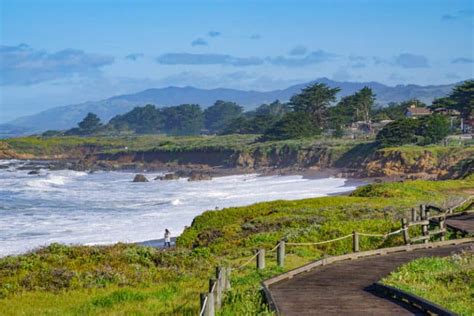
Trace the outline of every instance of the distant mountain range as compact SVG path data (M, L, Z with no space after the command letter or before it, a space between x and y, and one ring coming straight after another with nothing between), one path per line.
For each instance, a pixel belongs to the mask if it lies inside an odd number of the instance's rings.
M295 94L308 85L316 82L325 83L332 87L340 87L341 91L338 96L340 97L352 94L365 86L370 87L376 95L377 104L385 105L391 102L397 102L417 98L426 103L431 103L433 99L447 95L456 84L423 86L415 85L398 85L394 87L375 82L339 82L324 78L310 82L291 86L285 89L264 92L254 91L246 91L222 88L214 89L202 89L191 87L171 87L155 89L149 89L133 94L115 96L104 100L87 102L79 104L56 107L28 116L21 117L5 124L0 124L0 135L7 136L35 133L53 129L68 129L75 126L89 111L97 114L103 121L107 121L115 115L124 113L137 106L142 106L148 104L153 104L160 107L191 103L199 104L204 107L210 106L217 100L232 101L244 106L248 111L263 103L269 103L276 100L287 101Z

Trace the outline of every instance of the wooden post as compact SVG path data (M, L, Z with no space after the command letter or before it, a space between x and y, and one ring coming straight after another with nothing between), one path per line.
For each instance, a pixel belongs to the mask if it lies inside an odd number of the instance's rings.
M208 293L207 298L207 302L205 311L205 315L208 316L215 316L215 300L214 293Z
M226 286L225 284L226 291L229 291L231 288L231 280L230 282L231 276L231 267L227 267L226 270Z
M285 241L283 240L281 240L277 248L277 263L279 267L284 267L285 253Z
M401 223L403 231L403 235L404 241L406 245L410 244L410 239L408 229L408 222L406 218L402 218Z
M228 290L226 288L227 280L226 282L227 276L227 271L226 273L227 268L225 267L221 267L221 279L222 279L221 283L222 293L224 293Z
M422 230L423 236L429 236L429 223L427 224L422 226ZM424 220L428 220L429 222L429 217L430 213L429 210L425 210L425 216ZM429 238L425 239L424 238L424 243L428 243L429 242Z
M417 220L417 216L416 212L417 213L415 208L412 208L411 211L411 220L412 222L416 222Z
M206 314L204 315L213 316L215 315L215 299L217 283L216 285L216 279L212 278L209 281L209 292L207 298L208 298L207 301ZM213 289L214 287L214 291Z
M265 249L262 248L257 250L258 254L257 252L257 270L261 270L265 268Z
M222 272L220 267L216 267L216 286L215 290L216 302L215 300L216 306L216 310L218 310L221 308L222 296L222 279L221 272Z
M420 206L420 219L422 219L423 220L425 216L426 208L427 207L423 204L421 205Z
M200 293L200 311L202 311L204 307L204 311L203 315L206 315L206 311L205 307L206 308L204 304L207 304L206 299L206 298L208 294L206 293Z
M446 218L445 216L440 218L439 219L439 229L441 230L445 229L445 222ZM443 241L445 240L445 231L444 231L440 233L440 240Z
M359 252L359 234L355 231L354 230L352 234L353 236L353 252Z

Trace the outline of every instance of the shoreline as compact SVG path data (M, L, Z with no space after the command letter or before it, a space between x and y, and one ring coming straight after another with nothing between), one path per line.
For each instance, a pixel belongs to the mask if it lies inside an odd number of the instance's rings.
M337 174L337 170L325 171L321 172L316 170L312 170L308 172L301 170L290 172L287 170L283 173L278 170L273 170L277 172L258 174L258 177L275 176L285 176L298 175L305 179L319 179L334 178ZM90 242L82 243L69 242L63 244L74 246L89 246L112 245L119 243L134 244L154 247L159 249L163 248L163 238L154 238L150 239L129 241L122 241L118 240L107 244ZM369 182L359 179L353 179L345 178L344 183L339 185L339 188L348 188L336 193L326 193L326 196L348 195L353 191L355 187L367 184ZM9 167L14 166L17 170L28 171L39 166L37 165L47 166L50 161L34 162L30 165L30 161L20 161L16 160L9 163L0 165ZM17 253L16 252L0 256L1 257L15 256L33 252L40 248L47 247L50 243L26 249ZM222 173L214 174L217 177L231 176L234 175L250 174L250 172L238 172L239 170L232 169ZM172 241L175 245L176 238L180 236L182 232L176 234ZM202 209L193 219L205 212L206 210ZM275 200L275 199L271 197L267 200L261 201L262 202L269 202ZM65 169L48 169L54 171ZM31 175L32 179L38 175ZM158 237L162 232L157 232ZM192 219L188 224L189 225L192 223ZM254 203L244 204L246 205L250 205ZM26 162L27 166L23 165Z
M371 183L391 182L405 180L402 176L379 176L375 177L359 176L356 171L345 168L327 167L329 168L317 168L283 167L284 168L273 167L251 168L199 165L155 164L150 163L133 165L127 164L117 165L113 168L109 165L98 163L87 169L76 160L70 159L2 159L2 161L15 161L23 165L16 169L21 170L36 171L40 169L44 169L54 171L64 170L81 171L91 173L99 171L109 171L139 173L154 173L159 172L176 174L180 177L187 178L190 174L195 173L208 175L212 177L220 177L237 175L256 174L260 176L272 176L279 175L283 176L292 175L300 175L305 179L321 179L330 177L347 179L351 183L362 183L366 184ZM4 169L6 165L0 165L0 169Z

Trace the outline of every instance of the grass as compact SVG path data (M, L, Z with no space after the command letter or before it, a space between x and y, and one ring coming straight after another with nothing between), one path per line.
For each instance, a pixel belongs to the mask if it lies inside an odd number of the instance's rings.
M74 136L66 137L47 137L33 136L17 138L13 138L2 140L18 153L31 154L38 156L43 156L67 154L72 155L78 154L78 150L82 148L87 148L96 152L138 151L156 150L171 151L181 151L192 150L198 148L207 148L236 149L254 142L257 136L253 135L202 136L188 136L178 137L159 135L133 135L131 136L111 136L89 137L78 137Z
M0 315L34 314L67 315L99 314L103 315L128 314L146 315L159 314L196 314L199 307L199 294L208 288L208 280L217 265L239 266L251 256L256 248L270 249L282 238L297 242L322 241L346 235L354 230L370 233L384 233L398 229L400 225L400 218L408 216L410 208L420 203L455 204L473 192L474 176L463 180L437 181L412 181L401 183L376 184L360 188L348 196L337 196L290 201L274 201L216 211L208 211L195 218L192 224L177 240L177 249L162 250L125 244L118 244L111 246L67 246L55 244L28 254L0 259ZM351 239L345 240L313 247L301 246L288 246L285 269L276 267L276 252L267 252L267 269L262 272L255 271L253 263L240 270L234 269L232 275L232 290L226 297L221 315L270 314L259 291L259 282L271 276L327 255L343 254L351 251ZM397 245L402 242L401 236L394 236L384 240L379 238L361 237L361 250Z
M420 258L402 266L387 277L383 279L383 283L393 286L422 297L447 308L452 311L461 315L474 315L474 306L473 302L474 294L474 254L465 252L442 258L436 257Z
M180 136L148 135L111 136L89 137L68 136L58 137L49 137L33 136L5 139L2 141L18 152L37 155L55 155L67 153L81 147L87 147L96 149L100 152L135 151L185 151L210 149L233 150L246 150L250 151L258 149L265 151L285 147L295 150L312 146L323 146L342 147L353 146L354 141L328 138L324 139L318 137L312 138L264 142L255 142L259 135L239 135L210 136Z

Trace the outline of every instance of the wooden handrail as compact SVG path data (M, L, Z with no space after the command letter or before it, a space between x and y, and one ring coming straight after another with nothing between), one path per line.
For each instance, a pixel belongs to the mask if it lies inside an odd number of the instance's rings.
M398 252L419 250L417 249L435 248L450 245L456 245L465 243L474 242L474 237L467 238L419 244L399 246L395 247L383 248L355 253L346 254L342 255L324 258L307 264L263 281L261 283L268 304L270 308L276 307L276 306L270 293L269 288L272 284L288 279L290 279L297 275L311 270L317 267L345 260L350 260L372 256L383 255Z
M383 255L391 253L406 251L410 251L419 249L434 248L449 245L454 245L471 242L474 242L474 237L470 237L468 238L458 239L421 244L407 245L386 248L382 248L354 253L347 254L325 258L312 262L279 275L266 280L261 283L267 286L285 279L289 279L298 274L309 271L316 267L329 264L340 261L378 255Z

